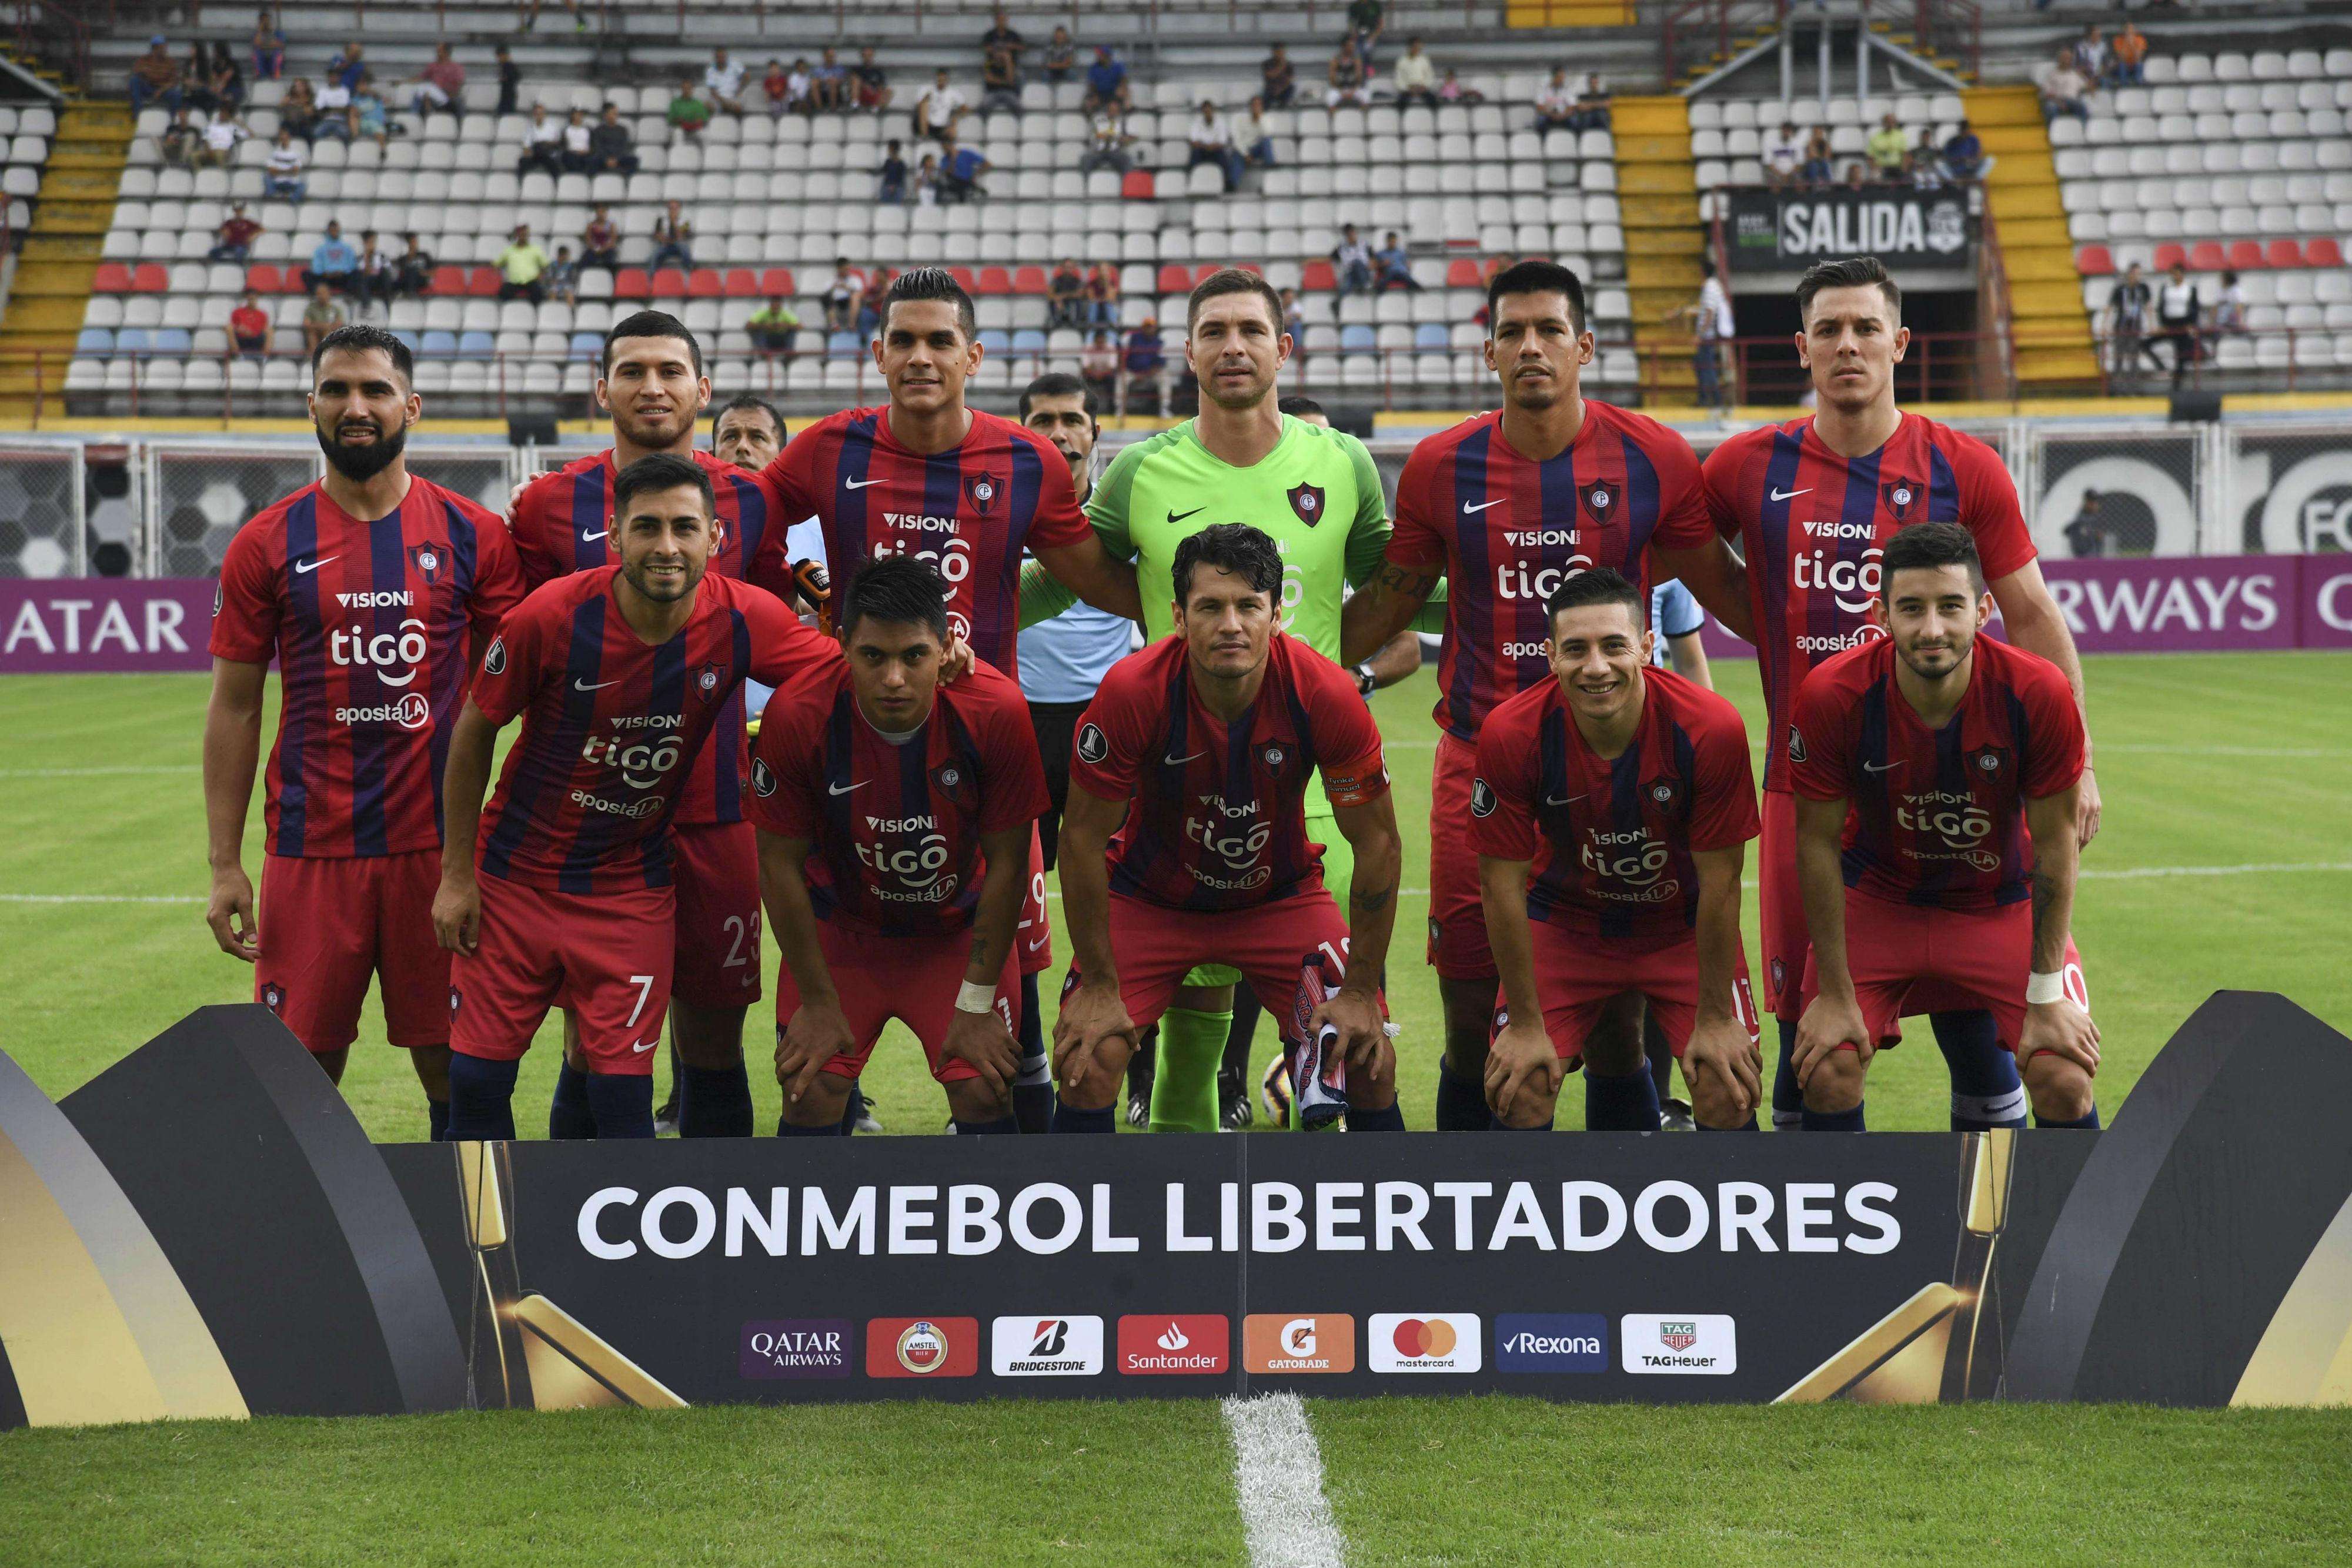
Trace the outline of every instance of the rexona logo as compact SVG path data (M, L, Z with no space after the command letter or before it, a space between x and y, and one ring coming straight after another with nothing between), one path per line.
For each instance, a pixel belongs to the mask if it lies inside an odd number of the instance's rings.
M1505 1373L1595 1374L1609 1370L1607 1319L1602 1314L1559 1314L1500 1313L1496 1320L1496 1371Z
M871 1377L961 1377L977 1375L980 1326L975 1317L947 1318L887 1318L868 1320L866 1340L866 1372Z
M1371 1370L1376 1373L1476 1373L1483 1365L1481 1323L1476 1314L1450 1312L1410 1314L1384 1313L1371 1316L1368 1338Z
M852 1321L845 1319L750 1321L742 1323L738 1366L741 1377L762 1379L845 1378L851 1375Z
M1621 1321L1621 1364L1625 1373L1641 1375L1726 1375L1737 1371L1735 1319L1724 1314L1626 1314Z
M1104 1325L1101 1316L1049 1316L1045 1315L999 1316L992 1320L991 1335L992 1370L999 1376L1058 1376L1099 1375L1103 1369Z
M1344 1374L1356 1370L1353 1316L1348 1314L1250 1314L1244 1321L1245 1369L1257 1374Z
M1230 1370L1230 1322L1223 1314L1137 1314L1121 1316L1118 1324L1118 1368L1122 1374L1144 1375L1212 1375L1224 1374Z

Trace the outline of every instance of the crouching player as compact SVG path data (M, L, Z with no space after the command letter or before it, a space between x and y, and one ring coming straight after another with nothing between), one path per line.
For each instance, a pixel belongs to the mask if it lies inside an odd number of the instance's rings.
M1813 953L1792 1061L1803 1095L1806 1130L1862 1130L1865 1075L1874 1052L1900 1040L1898 1019L1913 984L1937 979L1989 1009L1999 1041L2015 1055L2039 1125L2095 1128L2098 1030L2064 980L2077 860L2077 795L2084 772L2085 732L2066 678L2047 660L1979 635L1993 608L1971 535L1958 524L1925 523L1898 531L1886 544L1878 612L1888 633L1820 665L1800 688L1788 742L1796 799L1798 869Z
M1050 800L1026 704L1014 680L978 663L951 686L941 684L941 662L950 653L948 584L927 559L897 554L864 562L847 586L839 614L845 657L770 699L753 755L751 802L768 919L784 956L778 984L776 1073L785 1093L779 1135L840 1135L846 1099L888 1020L901 1019L921 1042L960 1134L1014 1134L1012 1088L1021 1062L1013 1034L1023 988L1013 945L1027 889L1032 829Z
M1548 1130L1565 1071L1583 1062L1587 1130L1657 1131L1661 1109L1643 1046L1645 1004L1683 1067L1700 1128L1752 1131L1761 1092L1756 1016L1739 930L1739 886L1746 843L1760 831L1747 734L1733 705L1696 683L1648 664L1654 644L1643 592L1618 572L1606 567L1570 576L1546 602L1551 678L1494 708L1480 733L1470 808L1488 936L1500 976L1505 1020L1490 1047L1484 1082L1495 1129Z
M555 1129L555 1135L654 1136L650 1073L672 983L676 904L667 830L698 754L745 678L783 687L835 657L829 644L768 592L708 571L717 529L710 477L691 460L663 453L636 460L614 479L613 526L621 560L547 581L508 615L482 665L451 740L444 789L447 828L433 920L440 945L457 954L451 971L451 1138L513 1138L511 1099L518 1064L551 1005L571 1011L588 1065L585 1091L593 1127ZM739 1056L730 1074L707 1068L688 1087L747 1124L750 1091ZM524 721L486 814L481 804L498 731L520 714Z
M1380 735L1349 674L1276 628L1284 561L1271 537L1247 525L1221 523L1179 541L1172 559L1173 635L1118 662L1104 679L1076 731L1058 865L1075 959L1055 1031L1055 1132L1107 1132L1138 1030L1161 1017L1190 970L1208 963L1237 967L1265 999L1297 998L1316 970L1312 1009L1275 1009L1294 1059L1328 1026L1336 1030L1351 1129L1403 1130L1379 982L1390 944L1402 853ZM1307 839L1304 803L1318 768L1355 859L1346 920L1323 886L1318 847ZM1198 1108L1197 1125L1216 1125L1213 1100Z

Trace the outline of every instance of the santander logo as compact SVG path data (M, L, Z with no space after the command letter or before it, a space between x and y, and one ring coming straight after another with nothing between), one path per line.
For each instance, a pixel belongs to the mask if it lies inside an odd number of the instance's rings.
M1187 1348L1192 1343L1178 1324L1171 1321L1165 1332L1158 1336L1155 1342L1162 1350L1176 1351Z

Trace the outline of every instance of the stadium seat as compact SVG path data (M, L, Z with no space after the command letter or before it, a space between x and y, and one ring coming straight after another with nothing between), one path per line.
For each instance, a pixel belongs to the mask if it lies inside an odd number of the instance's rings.
M1045 296L1050 293L1050 284L1045 270L1041 266L1026 265L1014 269L1012 278L1012 292L1018 296Z
M2263 247L2258 242L2246 240L2234 242L2228 248L2228 266L2238 270L2262 269L2267 266Z
M2151 265L2158 272L2168 271L2173 266L2185 264L2187 258L2187 252L2184 246L2174 241L2157 246Z
M603 335L593 331L576 331L570 336L568 346L568 358L576 361L601 361L604 346Z
M2274 268L2301 268L2306 265L2303 248L2293 239L2279 238L2269 241L2264 249L2266 264Z
M797 293L793 270L783 267L770 267L761 274L760 291L763 297L792 297Z
M1157 283L1158 291L1163 295L1188 293L1192 287L1192 279L1189 269L1182 266L1171 264L1159 268Z
M2088 245L2082 247L2077 256L2077 268L2080 275L2085 277L2102 277L2113 275L2116 269L2108 247L2103 245Z
M686 295L691 298L718 298L723 297L724 289L721 274L713 268L697 267L689 274L687 280Z
M1328 260L1318 259L1307 262L1302 269L1299 288L1306 293L1330 293L1338 287L1336 274L1332 265Z
M493 334L484 331L466 331L459 336L457 351L459 358L489 359L495 351L495 340Z
M947 269L967 294L975 294L979 293L977 277L972 268L966 266L954 266Z
M119 262L108 261L100 263L93 281L94 292L110 294L130 292L131 287L131 270Z
M749 268L731 268L724 275L723 290L724 297L730 299L760 298L759 279Z
M1449 263L1446 277L1446 287L1450 288L1482 288L1486 286L1476 262L1466 258L1457 258Z
M2307 264L2315 267L2330 268L2343 267L2344 259L2337 239L2322 235L2305 243L2305 251Z
M674 267L664 267L653 276L650 286L650 296L656 299L680 299L688 296L688 278L685 273Z
M444 330L427 330L421 335L421 354L426 357L438 358L453 356L457 351L457 340L456 333Z
M466 293L466 269L453 265L440 265L434 269L429 288L431 294L443 296L457 296Z
M159 263L149 262L139 265L131 276L131 291L138 293L163 293L168 291L169 284L168 269Z
M1126 174L1120 183L1119 193L1124 198L1131 200L1152 200L1155 194L1154 176L1148 171L1135 170Z
M488 265L472 267L467 276L466 292L470 298L496 298L503 279L496 267Z
M651 281L642 270L633 268L615 274L614 298L618 300L641 301L652 297Z
M2200 272L2212 272L2221 270L2226 264L2223 249L2218 242L2205 241L2194 245L2189 251L2188 265Z
M1003 296L1013 293L1013 285L1008 270L1001 266L983 266L978 273L978 294L985 296Z

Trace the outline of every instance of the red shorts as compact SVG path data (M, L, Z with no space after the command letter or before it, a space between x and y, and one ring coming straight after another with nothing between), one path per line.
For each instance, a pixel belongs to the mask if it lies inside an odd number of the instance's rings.
M639 888L590 895L548 891L483 873L478 952L453 959L447 992L452 1050L463 1055L509 1061L523 1056L551 1007L563 1007L573 1015L591 1071L608 1074L650 1074L670 997L674 940L674 889Z
M1918 993L1934 984L1937 1010L1980 1008L1992 1011L2002 1047L2014 1051L2020 1039L2032 956L2032 909L2027 901L1979 913L1901 904L1850 889L1846 892L1847 959L1864 1022L1882 1048L1900 1042L1900 1016L1930 1010L1918 1004ZM2087 1009L2087 993L2071 953L2065 977L2068 993ZM1809 962L1803 983L1809 998L1817 987L1816 972Z
M669 834L676 898L672 996L690 1006L717 1009L746 1006L761 998L761 912L755 827L749 821L672 826Z
M1626 992L1640 992L1658 1022L1675 1058L1682 1058L1695 1022L1700 984L1696 938L1654 949L1577 936L1543 922L1530 922L1537 984L1547 1031L1559 1057L1573 1065L1582 1058L1584 1043L1610 1001ZM1759 1019L1743 949L1734 986L1734 1011L1753 1041L1759 1033ZM1496 1019L1503 1019L1503 1002L1498 989Z
M895 1018L916 1035L926 1054L933 1078L942 1083L981 1077L977 1069L961 1059L946 1061L941 1054L954 1015L955 999L969 965L971 938L967 931L917 937L893 937L840 930L830 921L818 921L820 946L857 1047L825 1062L822 1070L851 1080L860 1076L886 1025ZM1021 989L1018 967L1008 957L995 989L995 1008L1009 1034L1018 1030ZM778 1037L802 1003L789 967L780 966L777 996Z
M1308 955L1318 955L1343 978L1349 949L1349 930L1328 892L1319 890L1242 910L1192 911L1171 909L1114 893L1109 901L1109 936L1120 975L1123 1005L1139 1029L1158 1022L1192 970L1202 965L1223 965L1241 970L1286 1040L1298 1044L1293 1008ZM1065 989L1078 978L1074 966Z
M1486 928L1477 853L1470 839L1472 782L1475 769L1475 747L1441 731L1433 771L1430 823L1430 912L1427 961L1444 979L1492 979L1497 975Z
M431 848L380 856L333 858L264 856L259 898L255 994L310 1051L328 1052L347 1049L356 1039L362 1005L372 977L378 977L388 1039L394 1047L444 1045L451 1033L446 1007L450 956L435 943L430 908L440 880L440 851Z
M1046 881L1040 833L1034 823L1027 883L1015 937L1018 971L1023 977L1044 972L1053 965L1050 926L1045 904Z

